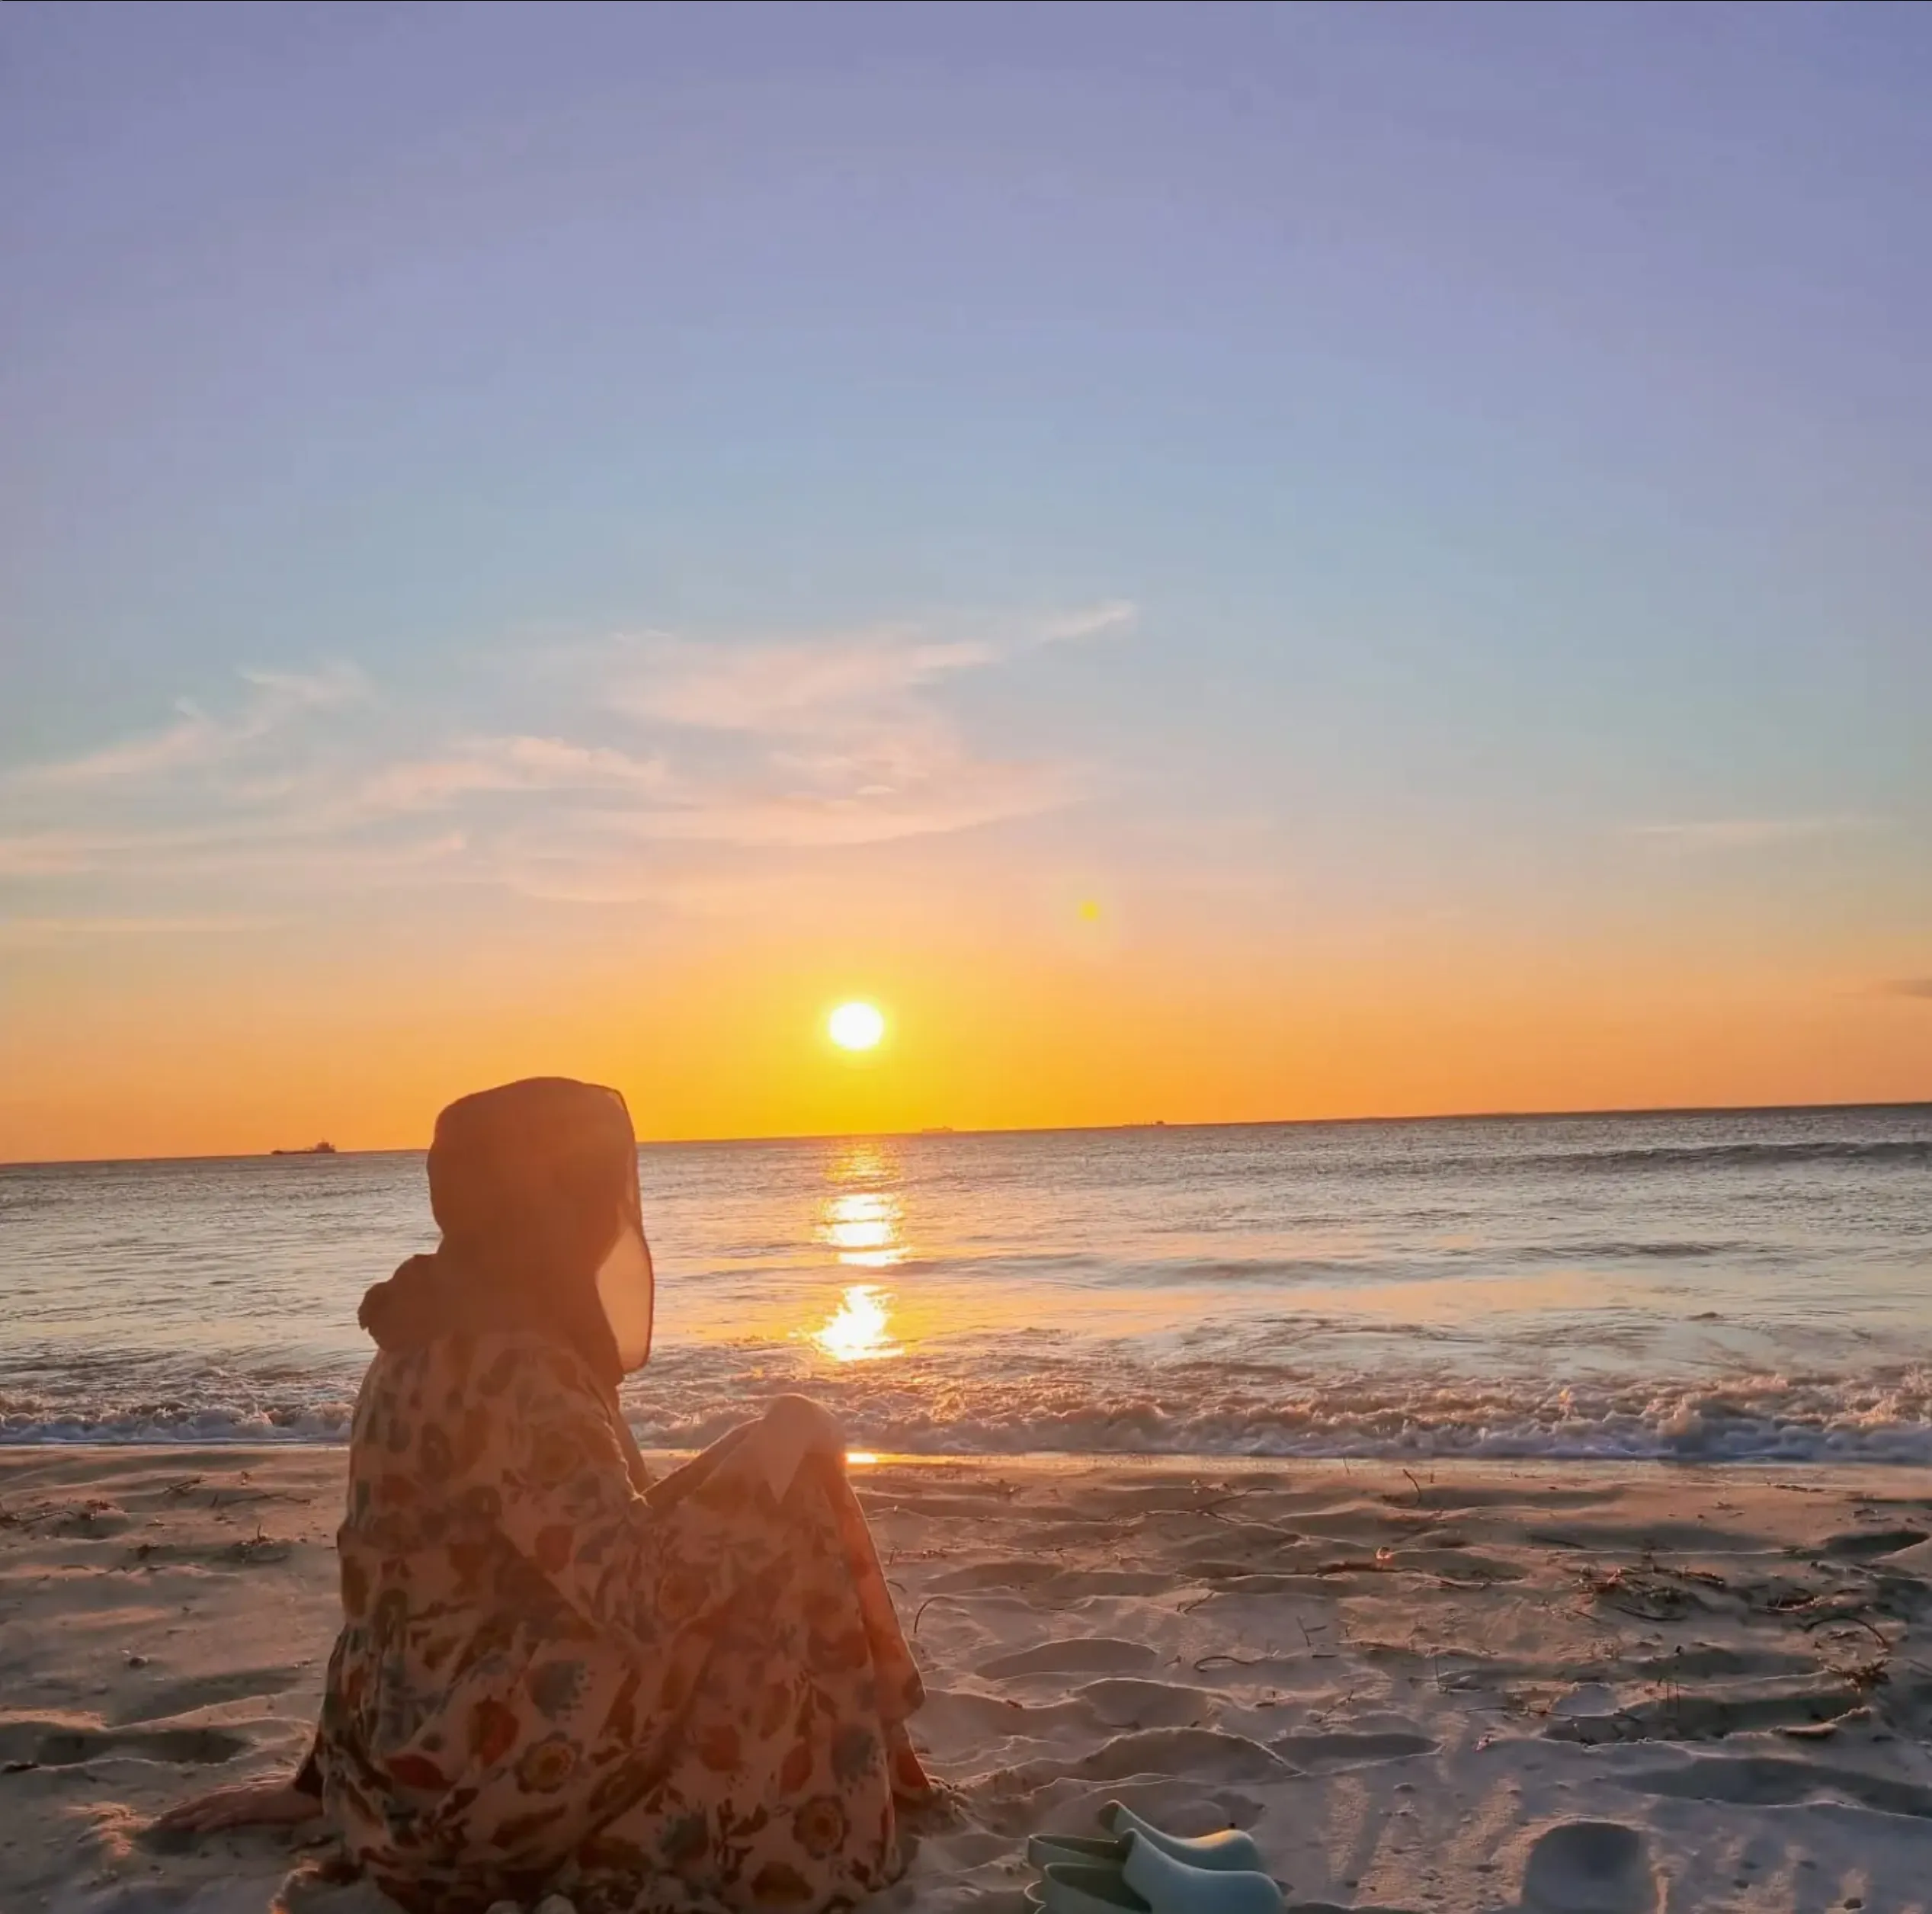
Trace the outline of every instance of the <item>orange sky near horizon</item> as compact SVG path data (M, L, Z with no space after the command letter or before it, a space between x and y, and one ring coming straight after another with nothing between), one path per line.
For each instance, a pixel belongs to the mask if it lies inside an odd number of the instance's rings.
M354 963L316 943L306 958L256 935L149 942L136 975L128 951L16 954L0 1095L0 1161L249 1153L328 1139L343 1149L421 1147L442 1104L485 1084L538 1072L582 1075L620 1087L646 1140L1437 1114L1468 1111L1911 1101L1932 1094L1932 1003L1872 989L1869 962L1799 975L1772 967L1633 973L1599 946L1487 947L1439 934L1408 949L1117 937L1070 902L1055 935L1026 941L928 928L871 950L850 930L787 939L686 935L633 958L620 935L581 943L506 932L463 951L380 945ZM878 1004L889 1022L879 1050L854 1060L828 1041L827 1012L851 997Z

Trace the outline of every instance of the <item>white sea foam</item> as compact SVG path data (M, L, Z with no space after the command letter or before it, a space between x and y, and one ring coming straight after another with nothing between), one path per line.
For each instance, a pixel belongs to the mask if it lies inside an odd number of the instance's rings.
M700 1448L755 1410L761 1396L811 1386L841 1415L854 1444L883 1452L948 1455L1056 1452L1293 1457L1861 1463L1932 1465L1932 1377L1918 1368L1861 1379L1757 1376L1709 1383L1568 1385L1543 1392L1466 1380L1391 1386L1387 1379L1338 1378L1322 1386L1284 1379L1280 1392L1210 1390L1190 1399L1145 1377L1085 1393L1053 1377L972 1384L956 1377L895 1382L779 1371L766 1364L721 1387L717 1377L659 1389L642 1377L628 1390L628 1418L648 1447ZM348 1434L352 1405L342 1399L305 1403L69 1406L54 1415L15 1406L0 1415L0 1443L256 1443L342 1441Z

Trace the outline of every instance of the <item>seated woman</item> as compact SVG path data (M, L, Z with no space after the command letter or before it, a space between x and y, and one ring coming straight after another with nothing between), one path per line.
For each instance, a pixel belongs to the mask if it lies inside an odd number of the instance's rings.
M463 1098L438 1118L428 1169L441 1245L367 1293L360 1319L377 1345L354 1417L346 1518L338 1534L343 1616L312 1753L298 1776L219 1791L174 1810L162 1825L184 1832L327 1816L363 1870L412 1914L458 1914L561 1890L585 1914L776 1906L806 1911L860 1898L896 1876L897 1803L931 1792L904 1726L922 1694L844 1466L841 1431L824 1410L791 1396L653 1486L617 1407L616 1385L650 1352L654 1284L640 1215L636 1139L617 1093L566 1079L531 1079Z

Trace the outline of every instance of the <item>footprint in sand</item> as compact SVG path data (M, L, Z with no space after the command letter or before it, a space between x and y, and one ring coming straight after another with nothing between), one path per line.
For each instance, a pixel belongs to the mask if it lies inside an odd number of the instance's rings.
M1093 1725L1093 1712L1075 1698L1062 1698L1039 1704L1024 1704L1008 1695L984 1694L966 1690L928 1686L920 1718L924 1734L937 1744L964 1740L974 1746L982 1745L988 1736L1041 1739L1057 1729L1089 1730Z
M1926 1530L1909 1527L1853 1531L1831 1537L1818 1547L1818 1553L1828 1559L1854 1562L1879 1560L1901 1554L1929 1540Z
M1635 1828L1616 1823L1578 1820L1559 1824L1540 1837L1531 1851L1523 1877L1522 1900L1526 1914L1653 1914L1658 1905L1657 1884L1642 1835Z
M297 1670L278 1669L259 1669L203 1676L159 1685L133 1697L123 1710L116 1712L112 1725L118 1727L164 1721L217 1705L279 1694L297 1685L303 1677Z
M1088 1683L1075 1691L1075 1699L1088 1705L1105 1726L1117 1728L1188 1727L1201 1724L1212 1712L1214 1698L1197 1688L1129 1677L1108 1677Z
M1672 1768L1620 1773L1616 1784L1636 1791L1671 1798L1761 1807L1794 1804L1838 1796L1883 1814L1932 1819L1932 1788L1812 1760L1774 1756L1726 1756L1713 1755L1693 1759Z
M1033 1791L1056 1781L1070 1779L1093 1783L1119 1783L1133 1779L1184 1777L1195 1784L1281 1781L1299 1771L1274 1752L1246 1737L1211 1729L1168 1728L1118 1733L1113 1739L1074 1759L1042 1759L1002 1771L1011 1788Z
M1797 1684L1784 1691L1753 1695L1720 1696L1671 1694L1652 1701L1617 1707L1613 1695L1605 1705L1594 1694L1578 1690L1570 1708L1558 1704L1558 1716L1543 1730L1547 1739L1591 1745L1613 1742L1719 1740L1730 1736L1778 1729L1802 1732L1841 1720L1863 1708L1866 1696L1854 1683L1820 1682Z
M201 1765L220 1765L245 1752L251 1744L245 1736L209 1727L119 1731L47 1722L14 1721L0 1729L0 1758L22 1768L67 1768L115 1755L172 1764Z
M1437 1752L1440 1743L1421 1735L1398 1731L1378 1733L1290 1735L1274 1738L1268 1745L1274 1752L1306 1768L1322 1764L1356 1765L1406 1759Z
M976 1672L984 1678L998 1680L1039 1675L1126 1675L1144 1670L1158 1660L1157 1651L1145 1644L1107 1637L1081 1637L1048 1643L1017 1654L998 1658L981 1666Z
M1001 1560L980 1563L938 1576L927 1584L929 1594L967 1593L1003 1589L1024 1589L1053 1580L1062 1571L1059 1563L1035 1560Z

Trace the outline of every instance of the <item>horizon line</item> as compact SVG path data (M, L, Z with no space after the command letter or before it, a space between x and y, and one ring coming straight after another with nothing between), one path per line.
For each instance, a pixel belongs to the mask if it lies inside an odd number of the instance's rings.
M1160 1129L1172 1130L1242 1130L1589 1119L1844 1113L1932 1109L1932 1097L1889 1100L1740 1104L1624 1105L1540 1110L1480 1110L1403 1115L1379 1114L1172 1121L1154 1117L1114 1123L971 1127L927 1126L915 1129L795 1132L750 1135L637 1140L639 1149L726 1148L739 1146L997 1137L1072 1136ZM26 1159L0 1161L0 1170L117 1166L123 1165L317 1159L313 1147L154 1156ZM426 1154L428 1143L370 1149L332 1148L320 1158Z

